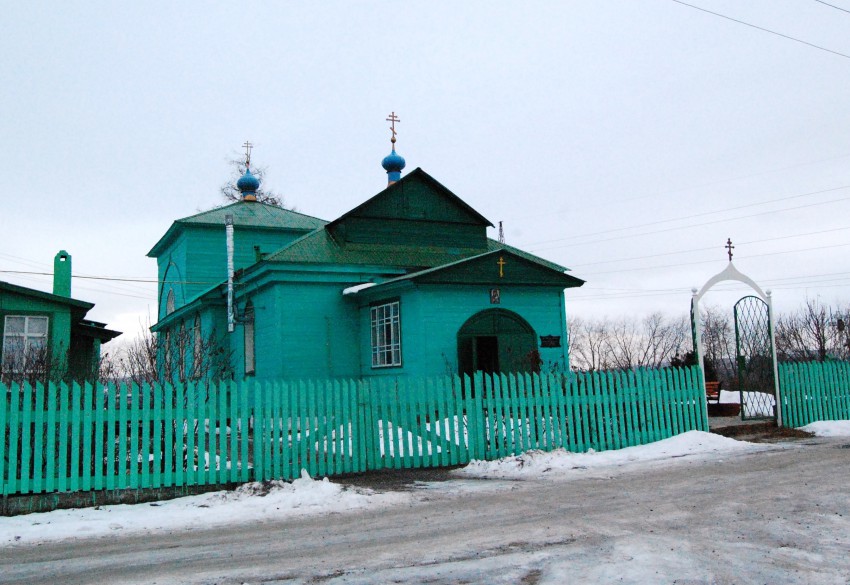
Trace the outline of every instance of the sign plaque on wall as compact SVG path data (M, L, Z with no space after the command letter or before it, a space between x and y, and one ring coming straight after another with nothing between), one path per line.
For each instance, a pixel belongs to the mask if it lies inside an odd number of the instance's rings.
M492 288L494 289L490 289L490 303L493 304L500 304L500 289L496 288Z
M541 346L543 348L552 348L561 347L561 336L557 335L547 335L543 336L540 336Z

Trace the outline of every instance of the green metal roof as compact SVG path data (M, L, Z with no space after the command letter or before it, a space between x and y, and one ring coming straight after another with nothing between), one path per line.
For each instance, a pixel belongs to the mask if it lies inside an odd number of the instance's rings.
M326 229L320 229L304 236L266 258L266 262L281 263L351 264L358 265L379 265L417 269L429 268L444 265L487 252L503 249L511 252L527 260L541 264L551 269L563 272L567 268L491 239L486 239L486 249L473 249L372 244L351 244L341 245L334 240Z
M233 215L234 225L241 226L279 228L302 230L313 230L329 223L324 220L272 205L259 202L250 202L240 201L184 218L176 220L178 222L194 224L223 225L226 215Z
M168 230L146 255L150 257L155 257L163 246L168 242L178 229L180 225L207 226L224 226L226 215L232 215L234 226L241 227L251 227L267 229L278 229L298 231L311 231L326 225L326 221L294 211L263 203L241 201L203 212L174 221Z
M45 301L68 305L79 309L83 309L87 311L94 307L94 303L92 303L29 288L0 281L0 290L6 290L10 292L25 296L30 296Z
M533 284L558 284L569 288L582 286L585 281L565 274L561 267L553 268L550 263L526 254L519 254L506 247L501 247L487 252L442 265L429 268L387 280L372 287L362 289L369 295L382 287L387 287L400 282L411 281L442 282L438 274L457 273L459 267L470 267L490 257L514 257L516 262L527 262L533 269L532 278L527 281ZM478 282L480 278L479 270L471 269L470 282ZM466 282L463 276L446 280L446 282L461 283ZM522 279L529 278L528 270ZM483 281L493 282L489 276Z

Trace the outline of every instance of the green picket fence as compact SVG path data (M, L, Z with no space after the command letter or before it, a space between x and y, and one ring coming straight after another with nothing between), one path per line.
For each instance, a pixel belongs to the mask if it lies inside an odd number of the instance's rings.
M257 383L235 383L113 388L92 385L0 386L0 418L4 431L0 438L0 486L4 495L66 491L163 487L297 478L304 469L313 477L377 469L451 466L477 459L495 459L532 449L581 451L616 449L660 440L690 430L708 430L704 397L697 368L671 369L565 375L507 375L421 379L395 378Z
M813 422L825 420L850 420L850 362L794 362L796 363L779 363L780 403L783 425L791 427L801 427Z

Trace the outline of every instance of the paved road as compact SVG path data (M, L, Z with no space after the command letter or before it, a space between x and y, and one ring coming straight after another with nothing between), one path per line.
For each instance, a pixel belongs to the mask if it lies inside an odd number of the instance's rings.
M467 491L452 494L450 483L414 493L410 504L392 508L234 527L228 530L180 532L157 536L106 538L0 549L0 583L200 583L207 584L272 583L576 583L831 583L850 584L850 447L847 439L810 439L768 451L721 457L683 458L666 465L645 465L614 473L588 470L582 478L568 481L464 482Z

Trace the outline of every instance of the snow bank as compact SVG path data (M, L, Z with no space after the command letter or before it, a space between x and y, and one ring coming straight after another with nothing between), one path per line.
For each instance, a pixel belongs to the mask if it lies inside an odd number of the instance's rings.
M104 506L96 508L71 509L0 518L0 546L18 543L29 543L80 537L95 537L118 533L123 534L204 528L220 525L255 522L299 516L324 514L354 510L377 505L390 505L409 500L408 494L377 494L367 489L346 488L327 479L313 481L304 470L301 478L290 483L285 481L257 482L244 484L234 491L222 491L145 504Z
M765 449L766 446L743 442L717 435L700 431L691 431L668 439L645 445L600 452L574 453L561 449L550 452L532 451L494 461L473 461L467 466L453 473L469 477L507 479L530 479L561 476L573 470L621 466L630 463L654 461L701 454L735 452Z
M820 421L801 427L800 430L811 433L819 437L850 437L850 421L843 420L837 421Z

